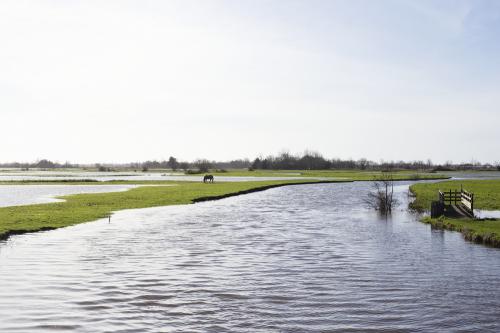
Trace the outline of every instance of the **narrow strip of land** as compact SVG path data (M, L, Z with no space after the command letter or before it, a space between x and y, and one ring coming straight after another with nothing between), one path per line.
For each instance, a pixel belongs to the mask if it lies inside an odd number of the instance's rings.
M325 183L334 183L340 181L298 180L294 181L242 182L232 182L208 184L187 182L171 182L167 184L176 186L143 186L124 192L81 194L60 197L64 202L19 206L6 207L0 208L0 239L6 239L11 235L59 228L104 218L116 211L127 209L133 209L184 204L188 204L202 201L222 199L227 197L261 191L280 186Z
M462 187L475 194L475 208L489 210L500 210L500 180L456 180L434 183L423 183L415 184L410 187L411 192L415 195L415 201L410 205L417 210L428 210L433 200L437 200L437 196L438 190L459 189ZM461 232L467 240L497 247L500 247L500 220L496 219L492 219L484 220L442 217L433 219L429 217L424 217L421 222L432 224L432 226L449 230L453 230Z

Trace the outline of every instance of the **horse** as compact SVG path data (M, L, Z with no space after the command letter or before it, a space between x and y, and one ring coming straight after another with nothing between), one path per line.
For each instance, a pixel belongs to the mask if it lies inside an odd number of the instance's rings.
M205 175L203 179L203 182L206 183L207 181L213 183L214 181L214 176L212 175Z

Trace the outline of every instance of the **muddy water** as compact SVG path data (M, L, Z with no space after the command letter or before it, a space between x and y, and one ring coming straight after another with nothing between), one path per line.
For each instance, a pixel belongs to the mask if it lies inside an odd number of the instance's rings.
M0 245L0 332L356 332L498 332L500 328L500 250L467 243L459 233L432 230L404 211L407 185L400 182L397 188L401 206L390 219L383 219L360 204L370 185L361 182L282 187L263 192L193 205L123 211L114 216L111 222L100 221L48 232L16 236Z

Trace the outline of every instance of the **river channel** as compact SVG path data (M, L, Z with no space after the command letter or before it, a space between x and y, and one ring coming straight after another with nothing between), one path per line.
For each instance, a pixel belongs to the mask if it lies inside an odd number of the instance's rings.
M150 208L117 212L110 222L103 220L51 231L15 236L0 244L0 332L333 332L500 332L500 250L466 242L460 233L432 229L406 210L408 182L399 182L396 189L400 204L391 218L384 218L364 206L363 198L370 189L370 182L356 182L282 187L247 195L191 205Z

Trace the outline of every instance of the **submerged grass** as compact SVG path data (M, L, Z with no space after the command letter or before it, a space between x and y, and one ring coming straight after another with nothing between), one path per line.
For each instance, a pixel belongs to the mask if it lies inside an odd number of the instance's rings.
M410 187L410 191L415 195L415 200L412 204L412 207L418 210L428 210L432 201L437 200L437 194L438 190L460 189L461 184L467 191L475 193L474 202L475 208L489 210L500 210L500 180L459 180L434 183L423 183L415 184ZM453 230L461 232L467 240L497 247L500 247L500 220L496 219L479 220L475 219L459 219L442 217L435 219L426 216L422 221L435 227L449 230Z
M33 205L6 207L0 208L0 239L5 239L10 235L28 232L53 229L91 221L106 217L118 210L185 204L212 199L216 199L240 194L258 191L278 186L319 183L319 181L292 180L294 181L242 182L230 182L209 184L186 182L164 182L160 184L172 186L147 186L135 188L124 192L81 194L59 197L67 200L63 202Z

